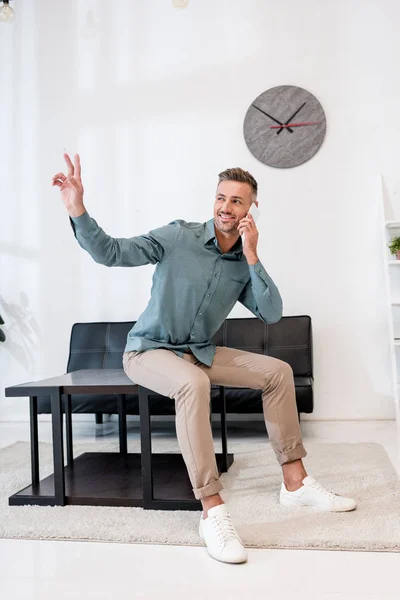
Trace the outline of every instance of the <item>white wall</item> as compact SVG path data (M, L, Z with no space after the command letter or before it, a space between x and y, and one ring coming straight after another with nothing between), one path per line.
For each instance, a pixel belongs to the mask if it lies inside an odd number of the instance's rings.
M109 234L119 237L136 235L177 218L201 222L211 217L217 174L229 166L240 166L251 171L259 182L261 207L259 256L284 296L284 315L311 314L314 334L315 412L308 419L382 419L394 417L383 269L378 177L384 173L390 195L396 204L400 89L398 73L400 4L395 0L340 0L333 3L310 0L191 0L188 10L174 10L171 0L82 0L13 1L18 17L12 26L0 26L0 107L1 263L0 310L6 322L7 343L0 346L1 391L0 417L3 421L28 418L26 399L5 399L3 387L65 372L71 325L78 321L137 319L148 301L153 266L136 269L108 269L95 263L76 243L57 189L51 187L51 176L64 168L62 151L80 152L87 210ZM326 140L317 155L305 165L287 171L265 167L249 153L241 131L248 106L262 91L279 84L300 85L316 95L326 110L328 127ZM80 29L90 8L98 24L95 38L82 39ZM253 316L238 304L230 316Z

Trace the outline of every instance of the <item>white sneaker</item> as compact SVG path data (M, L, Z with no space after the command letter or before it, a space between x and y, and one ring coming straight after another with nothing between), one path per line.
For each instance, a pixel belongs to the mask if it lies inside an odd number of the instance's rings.
M280 504L286 506L310 506L321 510L330 511L341 512L354 510L357 505L355 500L335 494L325 488L311 476L307 476L302 480L303 486L292 492L288 491L284 483L282 483L279 500Z
M247 561L247 552L243 545L239 536L231 521L229 513L225 504L221 504L208 510L208 517L205 519L201 516L199 527L199 534L206 544L208 552L214 559L224 562L231 563L241 563Z

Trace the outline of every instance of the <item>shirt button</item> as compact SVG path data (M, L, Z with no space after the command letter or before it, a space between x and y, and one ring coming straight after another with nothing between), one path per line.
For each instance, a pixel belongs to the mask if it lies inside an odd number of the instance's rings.
M219 275L217 272L215 275L216 279Z
M199 316L202 316L202 313L200 311Z
M210 297L211 294L209 293L208 292L207 297Z
M196 334L196 332L194 330L192 333L192 336Z

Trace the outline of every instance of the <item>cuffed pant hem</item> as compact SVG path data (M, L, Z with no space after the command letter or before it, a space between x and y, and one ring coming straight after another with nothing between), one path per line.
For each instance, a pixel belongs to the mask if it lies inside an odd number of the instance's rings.
M217 494L223 489L223 486L219 479L201 488L192 488L196 499L203 499L210 496Z
M281 466L286 463L292 462L299 459L303 458L308 455L302 443L290 450L281 453L275 450L278 461Z

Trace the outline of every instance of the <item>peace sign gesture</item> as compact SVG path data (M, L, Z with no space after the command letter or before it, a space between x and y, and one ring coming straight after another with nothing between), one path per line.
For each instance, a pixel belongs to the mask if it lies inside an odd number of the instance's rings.
M52 181L52 186L58 186L60 189L62 199L66 208L71 216L75 217L79 216L85 212L85 208L83 202L83 198L84 190L81 179L81 167L79 154L74 154L74 162L73 164L68 154L64 152L64 158L68 168L68 176L61 172L53 176Z

